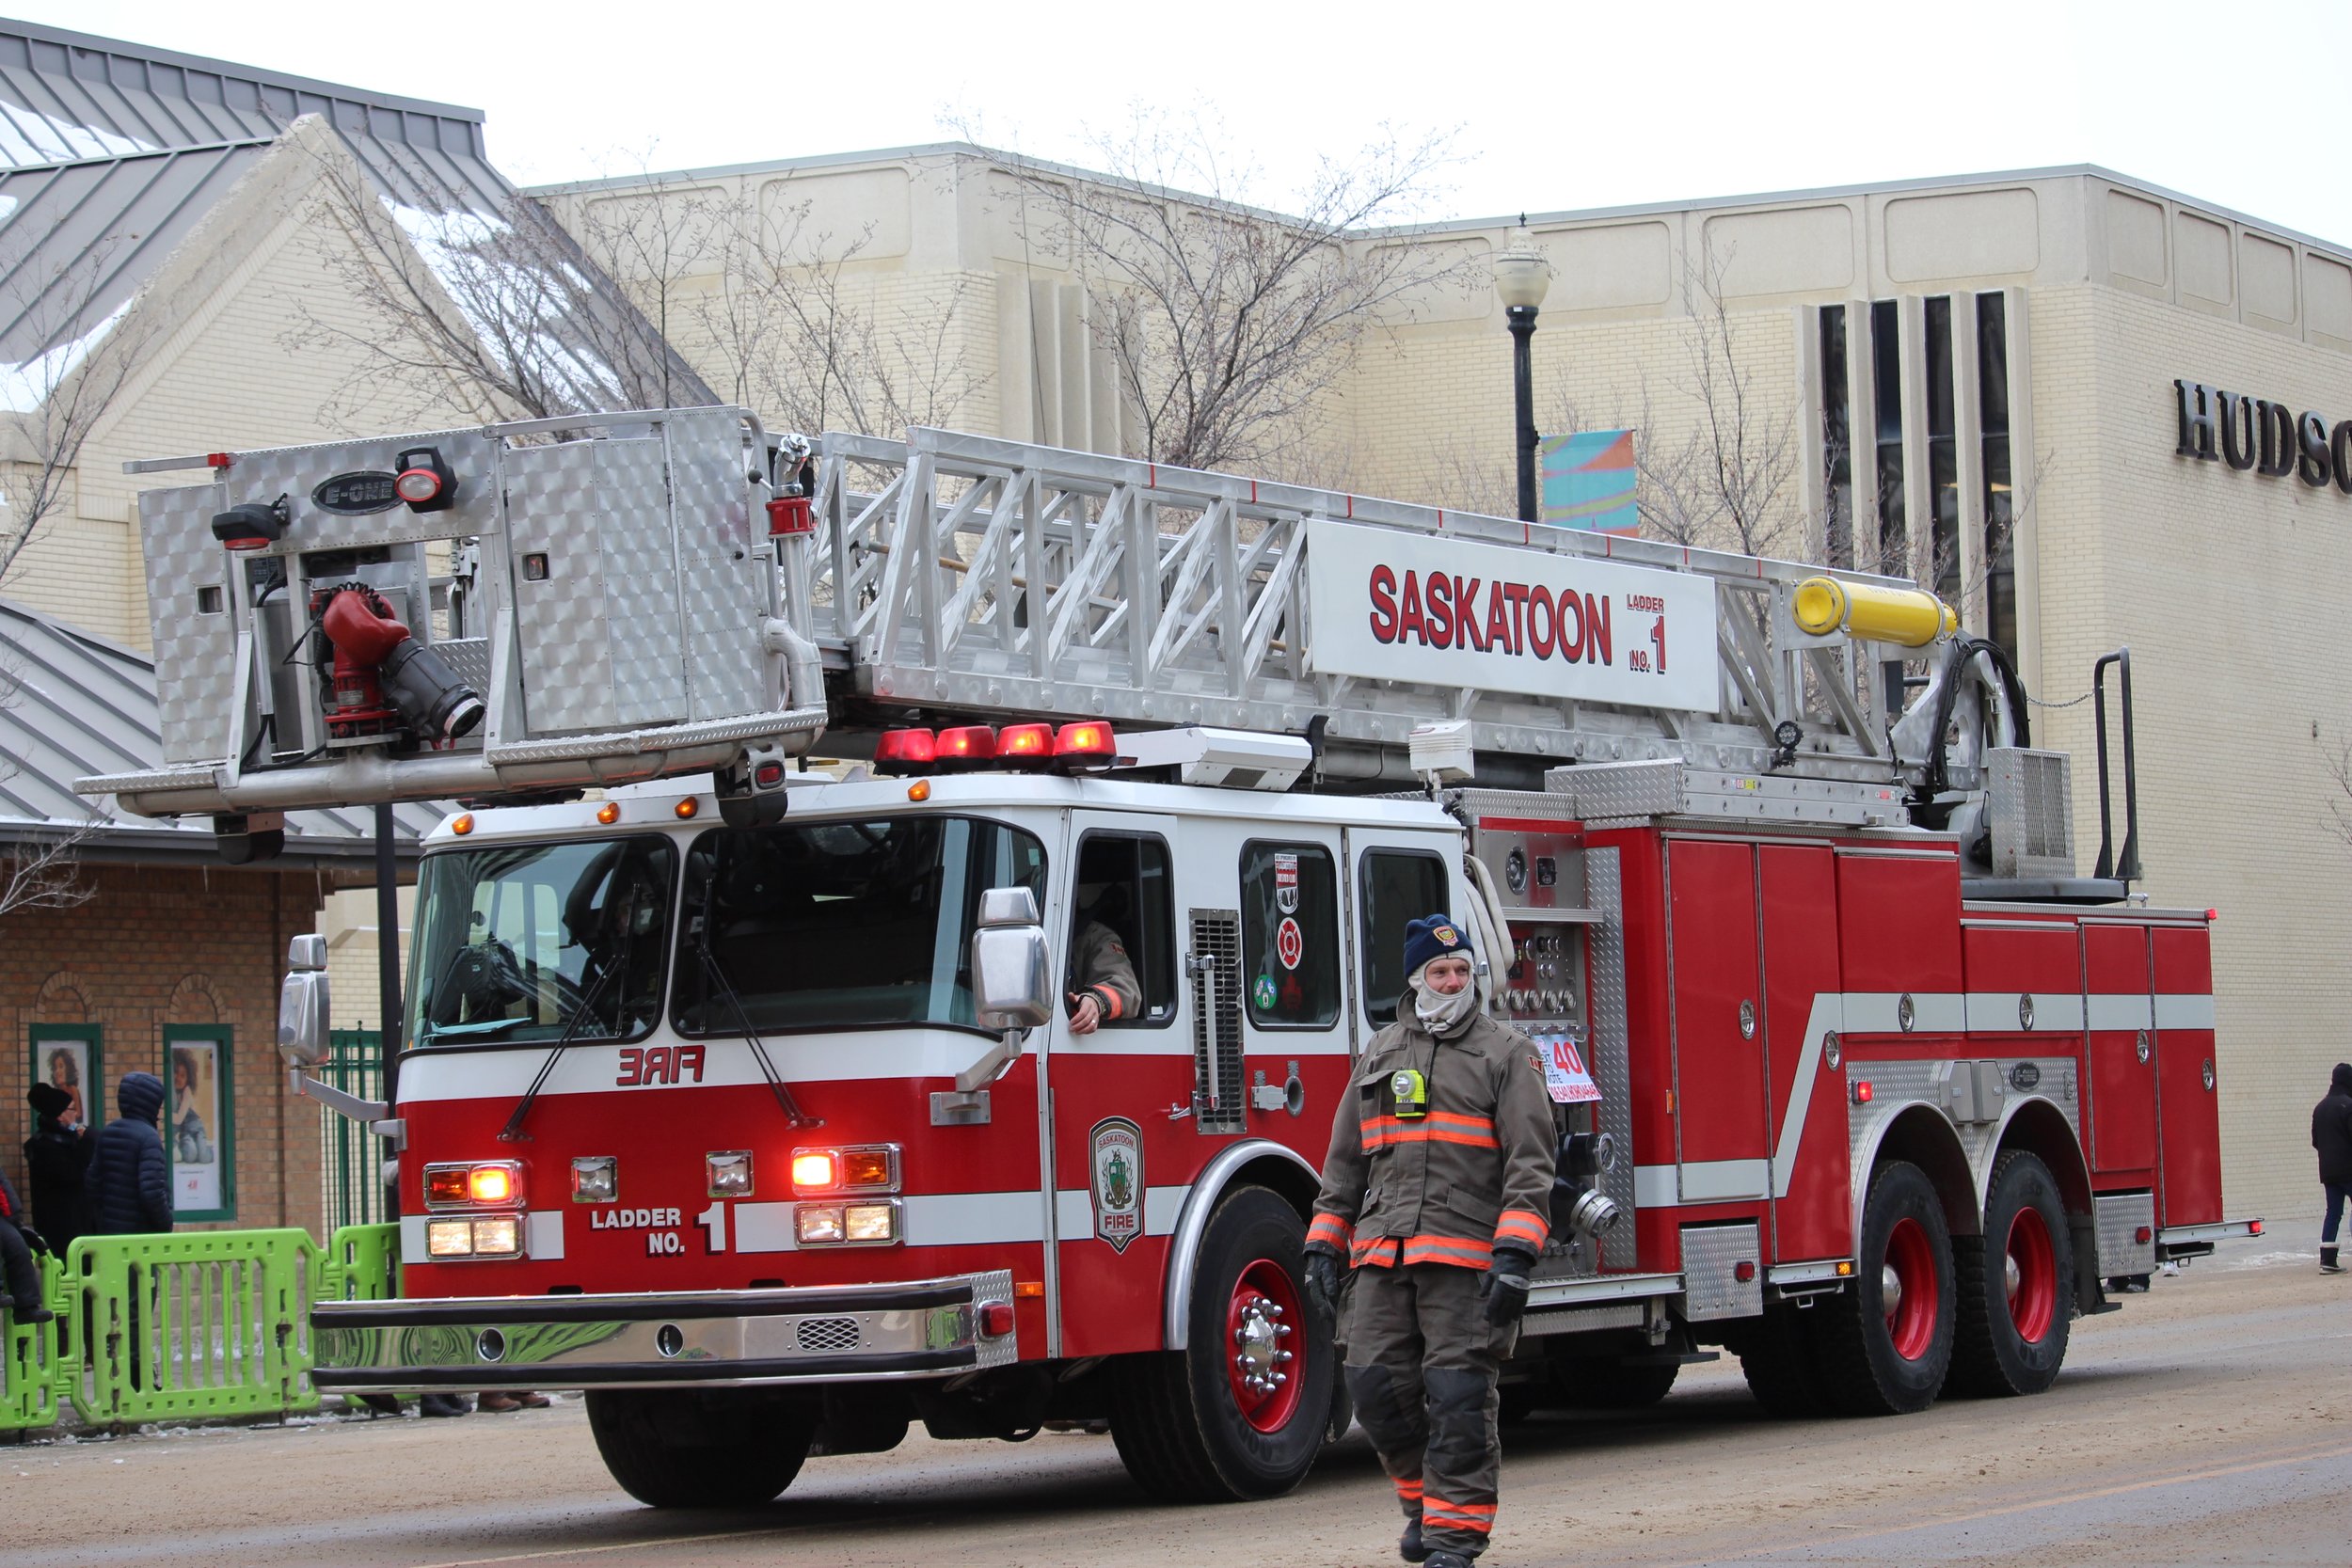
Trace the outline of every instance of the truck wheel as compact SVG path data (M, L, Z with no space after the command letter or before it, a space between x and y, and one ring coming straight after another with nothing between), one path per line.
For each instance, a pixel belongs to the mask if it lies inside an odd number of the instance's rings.
M1768 1307L1762 1317L1744 1326L1730 1346L1739 1357L1747 1386L1770 1415L1782 1419L1812 1418L1827 1414L1829 1409L1815 1365L1806 1329L1807 1319L1786 1303Z
M1279 1496L1295 1487L1311 1465L1332 1417L1335 1368L1330 1337L1306 1305L1302 1277L1303 1222L1288 1203L1267 1189L1244 1185L1222 1198L1203 1233L1188 1302L1188 1347L1184 1351L1129 1356L1113 1382L1111 1430L1121 1460L1137 1483L1157 1497L1186 1501L1227 1501Z
M587 1393L587 1414L597 1449L614 1481L638 1501L660 1508L720 1508L758 1506L781 1495L803 1467L815 1424L816 1410L807 1403L732 1391L600 1390Z
M1949 1231L1934 1187L1917 1165L1892 1161L1874 1173L1866 1198L1853 1289L1818 1308L1816 1360L1832 1406L1851 1415L1906 1414L1927 1409L1940 1393L1951 1360L1955 1320L1954 1269Z
M2067 1350L2074 1295L2071 1230L2056 1181L2044 1163L2032 1153L2013 1149L1999 1156L1993 1169L1983 1238L1956 1238L1958 1316L1951 1376L1955 1390L1990 1397L2039 1393L2055 1382Z
M1580 1360L1561 1365L1556 1382L1559 1404L1566 1409L1588 1411L1626 1411L1648 1408L1662 1400L1672 1388L1680 1370L1678 1362L1633 1362L1606 1357Z

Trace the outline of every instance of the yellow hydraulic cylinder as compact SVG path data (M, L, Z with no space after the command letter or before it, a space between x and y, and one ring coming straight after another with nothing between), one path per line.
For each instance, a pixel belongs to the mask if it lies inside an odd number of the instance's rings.
M1861 640L1923 647L1958 629L1958 617L1952 609L1926 591L1849 583L1823 575L1803 580L1794 591L1792 610L1796 625L1809 635L1823 636L1841 631Z

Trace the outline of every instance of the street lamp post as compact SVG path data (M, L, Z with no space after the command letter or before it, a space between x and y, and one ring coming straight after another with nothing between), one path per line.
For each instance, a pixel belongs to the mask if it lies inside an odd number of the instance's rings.
M1523 222L1510 232L1505 247L1495 255L1493 265L1497 293L1505 308L1508 328L1513 338L1518 516L1531 524L1537 519L1535 455L1539 438L1534 420L1532 384L1532 341L1540 305L1547 292L1551 270L1545 255Z

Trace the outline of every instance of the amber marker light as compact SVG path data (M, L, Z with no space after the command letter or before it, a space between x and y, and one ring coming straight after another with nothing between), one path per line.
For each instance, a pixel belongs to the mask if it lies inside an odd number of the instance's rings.
M695 798L690 797L678 801L674 808L674 814L679 820L691 820L698 815L698 802Z
M452 832L458 835L469 834L474 828L474 818L471 813L463 813L453 818L450 825Z
M916 781L908 786L907 797L910 801L920 803L928 800L931 794L931 786L927 781Z
M609 826L618 821L621 814L617 803L608 802L599 807L596 814L596 818L598 823Z

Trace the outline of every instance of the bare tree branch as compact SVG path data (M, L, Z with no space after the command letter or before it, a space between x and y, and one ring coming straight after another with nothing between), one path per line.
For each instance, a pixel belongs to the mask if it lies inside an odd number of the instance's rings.
M1031 198L1043 214L1036 248L1064 259L1084 289L1093 340L1108 354L1133 431L1130 453L1185 467L1276 469L1313 450L1333 388L1350 368L1366 332L1412 291L1456 282L1461 262L1410 235L1364 237L1417 215L1451 157L1449 135L1405 138L1391 132L1349 160L1327 160L1286 214L1262 210L1245 199L1255 169L1237 164L1222 130L1198 119L1181 123L1139 110L1124 132L1096 139L1109 179L1077 179L1016 155L1007 163L1025 198L1018 219L1027 234Z

